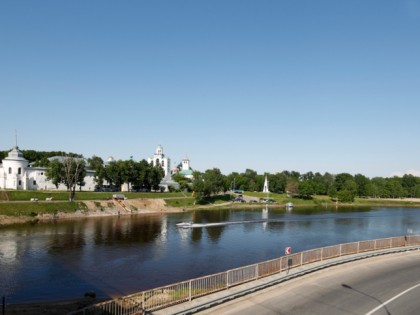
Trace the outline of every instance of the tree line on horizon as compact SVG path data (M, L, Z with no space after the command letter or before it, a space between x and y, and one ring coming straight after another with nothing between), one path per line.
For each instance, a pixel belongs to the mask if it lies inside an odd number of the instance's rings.
M192 180L178 174L173 175L173 180L179 183L181 191L194 191L197 199L202 199L218 193L236 190L261 192L263 188L265 177L268 179L270 192L275 193L286 193L295 197L308 199L315 195L326 195L344 202L353 201L355 197L394 198L420 198L420 177L408 174L401 177L379 177L369 178L361 174L352 175L348 173L331 174L327 172L323 174L310 172L302 174L296 171L284 171L273 174L268 173L260 174L253 170L247 169L243 173L233 172L225 176L217 167L203 172L194 171ZM101 187L106 181L109 186L120 187L125 183L135 190L160 190L159 185L164 175L162 168L153 165L144 160L137 162L132 159L128 160L119 160L105 163L100 157L94 156L86 160L81 155L57 151L49 152L39 152L31 150L22 150L23 155L32 165L47 168L46 175L57 186L61 183L65 184L70 191L75 191L75 185L84 186L83 180L87 169L94 171L95 182ZM74 166L68 165L66 171L71 173L77 163L78 174L73 174L72 180L69 174L65 174L63 161L57 160L48 161L48 157L65 156L75 164ZM8 151L0 151L0 160L7 156Z

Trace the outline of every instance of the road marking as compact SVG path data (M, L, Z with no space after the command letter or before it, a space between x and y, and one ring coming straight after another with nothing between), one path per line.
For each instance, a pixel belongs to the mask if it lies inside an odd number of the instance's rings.
M414 287L409 288L397 295L383 303L374 309L364 315L370 315L372 314L383 307L391 302L396 299L408 292L420 286L420 283L417 283L419 284L412 286Z

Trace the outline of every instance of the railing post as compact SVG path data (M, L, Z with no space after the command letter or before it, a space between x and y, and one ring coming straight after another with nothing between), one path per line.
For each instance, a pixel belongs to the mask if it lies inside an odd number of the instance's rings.
M321 250L321 261L323 261L323 257L324 253L323 254L324 250L324 247L322 247Z
M226 288L229 289L229 271L227 271L226 274Z
M256 264L255 269L255 279L258 279L259 275L258 268L259 270L259 264Z
M375 239L374 242L374 250L378 249L377 248L377 239Z
M360 251L360 241L358 241L357 252L358 254Z
M339 258L340 257L342 256L342 244L340 244Z
M192 299L192 280L190 280L189 283L189 301L193 300Z

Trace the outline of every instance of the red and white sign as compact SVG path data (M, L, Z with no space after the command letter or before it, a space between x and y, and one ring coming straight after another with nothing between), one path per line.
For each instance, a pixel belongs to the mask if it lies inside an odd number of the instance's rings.
M285 250L285 254L287 255L291 254L292 250L291 251L291 247L286 247Z

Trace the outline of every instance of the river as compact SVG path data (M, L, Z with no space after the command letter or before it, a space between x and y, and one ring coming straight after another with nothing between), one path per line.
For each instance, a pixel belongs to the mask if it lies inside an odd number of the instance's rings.
M110 298L222 271L282 256L286 247L291 247L294 252L340 243L410 234L420 234L420 208L379 208L323 209L312 208L289 211L258 206L254 209L198 211L163 215L162 214L76 219L63 221L13 225L0 227L0 293L11 304L80 298L88 291L94 291L99 298ZM221 222L254 221L241 224L216 225L188 229L178 228L176 224L183 221L191 221L202 224Z

